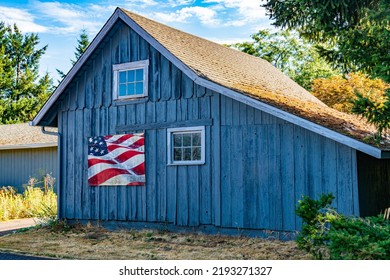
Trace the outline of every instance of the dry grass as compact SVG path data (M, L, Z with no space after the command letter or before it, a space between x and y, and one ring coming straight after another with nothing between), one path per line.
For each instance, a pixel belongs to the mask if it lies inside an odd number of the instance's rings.
M197 260L201 259L218 260L231 259L236 260L249 259L253 260L260 259L310 259L309 255L297 248L295 242L291 241L286 242L274 240L240 237L232 237L213 235L178 233L144 230L124 230L112 231L99 227L89 225L85 226L78 225L70 228L66 226L50 227L40 227L6 236L0 237L0 251L12 251L23 252L28 254L67 259L102 260L182 260Z

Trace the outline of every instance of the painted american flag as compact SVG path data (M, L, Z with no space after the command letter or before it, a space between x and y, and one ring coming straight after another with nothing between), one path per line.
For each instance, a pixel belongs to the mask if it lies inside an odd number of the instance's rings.
M144 143L144 135L143 133L136 134L128 134L88 137L88 184L91 186L99 186L103 185L107 186L114 185L136 186L145 185L145 166Z

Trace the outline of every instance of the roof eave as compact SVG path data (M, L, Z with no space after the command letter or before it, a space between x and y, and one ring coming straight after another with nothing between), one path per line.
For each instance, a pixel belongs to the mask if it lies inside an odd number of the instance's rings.
M215 83L209 80L198 77L195 82L200 85L210 89L233 99L250 106L263 111L284 120L304 128L315 133L323 136L350 147L372 156L379 159L390 158L390 151L384 151L378 148L362 142L350 137L337 132L287 112L267 104L251 97L235 91Z
M56 147L58 146L57 142L50 142L46 143L34 143L28 144L10 145L6 145L0 146L0 150L11 150L28 149L43 148L52 147Z

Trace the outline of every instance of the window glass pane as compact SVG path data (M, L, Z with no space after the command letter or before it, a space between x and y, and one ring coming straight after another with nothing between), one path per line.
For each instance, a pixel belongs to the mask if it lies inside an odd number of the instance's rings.
M131 70L127 71L128 78L127 81L130 82L134 82L135 80L135 70Z
M183 146L186 147L191 147L191 134L187 133L185 134L183 134Z
M173 139L174 147L181 147L182 145L182 134L173 134Z
M144 80L143 76L144 74L144 70L142 69L137 69L136 72L136 81L142 81Z
M139 94L143 94L143 82L139 82L135 83L136 87L136 92L134 93Z
M128 93L126 94L130 95L134 95L135 93L134 84L132 83L130 84L128 84Z
M126 83L126 71L122 71L120 72L119 73L119 83Z
M182 148L174 148L173 152L174 150L173 155L174 161L181 161L182 159Z
M191 161L191 148L184 148L184 156L183 160L187 161Z
M192 148L192 160L201 160L201 148L199 147L195 147L197 148Z
M192 146L201 146L201 134L200 132L198 133L193 133L192 136Z
M119 96L125 96L126 94L126 84L123 84L119 85Z

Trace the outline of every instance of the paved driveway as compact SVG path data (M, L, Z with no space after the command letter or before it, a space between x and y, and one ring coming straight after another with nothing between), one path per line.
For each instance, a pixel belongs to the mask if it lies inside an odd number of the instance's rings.
M39 257L24 255L20 254L8 253L4 253L0 252L0 260L50 260L52 259L46 258Z
M30 227L36 225L36 221L32 218L28 218L30 219L25 219L13 220L5 222L0 222L0 236L6 235L11 233L19 229ZM46 258L31 256L19 254L0 252L0 260L49 260L51 259Z
M35 219L31 218L26 218L28 219L23 219L13 220L5 222L0 222L0 236L11 233L16 230L23 228L31 227L36 225L36 223Z

